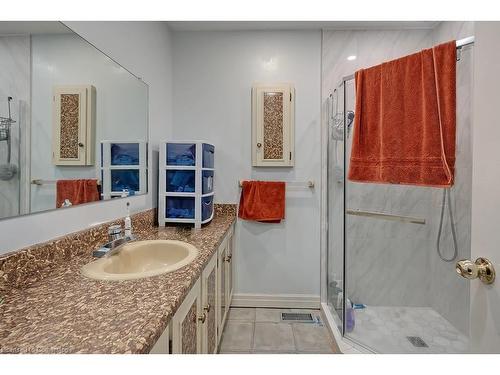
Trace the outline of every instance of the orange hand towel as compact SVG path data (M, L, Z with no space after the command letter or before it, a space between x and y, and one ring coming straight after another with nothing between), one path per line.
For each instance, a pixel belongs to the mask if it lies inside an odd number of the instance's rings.
M257 221L278 223L285 218L285 182L253 181L244 181L242 185L242 190L240 200L238 216L243 219L248 220L253 220Z
M456 121L456 47L455 40L417 53L356 72L356 98L354 130L348 177L350 181L363 182L402 184L441 187L450 187L454 183Z
M66 198L74 205L96 201L100 200L100 197L97 185L97 180L93 179L76 179L72 180L57 180L56 185L57 194L56 201L56 208L60 208Z

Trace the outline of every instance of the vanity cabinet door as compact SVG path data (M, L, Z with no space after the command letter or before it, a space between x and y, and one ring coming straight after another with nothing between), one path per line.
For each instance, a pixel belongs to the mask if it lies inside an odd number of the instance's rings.
M167 326L167 327L157 341L153 347L150 351L149 354L169 354L169 326Z
M218 295L218 336L220 340L226 318L226 314L229 308L227 304L226 297L226 272L225 259L227 255L227 240L225 239L220 246L218 252L218 259L217 263L218 277L217 283Z
M201 282L199 279L194 285L172 319L172 353L177 354L194 354L201 353L202 333L202 325L204 320L203 316L201 298Z
M227 254L225 259L226 277L226 303L229 309L232 300L234 287L233 277L234 273L234 240L233 229L232 226L228 235L227 246L227 251L226 249Z
M217 254L214 254L202 273L202 315L205 314L205 321L202 325L202 352L205 354L212 354L217 352L218 337L217 332L217 311L216 307L217 289Z

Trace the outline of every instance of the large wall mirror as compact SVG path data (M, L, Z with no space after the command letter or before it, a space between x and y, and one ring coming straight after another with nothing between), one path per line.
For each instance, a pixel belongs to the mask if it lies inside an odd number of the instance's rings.
M55 209L65 209L83 204L147 193L148 96L148 85L61 23L57 22L0 22L0 219Z

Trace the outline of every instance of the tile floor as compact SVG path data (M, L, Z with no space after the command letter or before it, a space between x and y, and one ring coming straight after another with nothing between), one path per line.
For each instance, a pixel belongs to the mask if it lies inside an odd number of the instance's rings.
M256 308L230 308L220 347L220 354L289 354L293 353L300 354L330 354L335 352L334 345L327 328L323 325L319 310ZM309 312L320 319L320 323L298 323L281 321L281 312Z

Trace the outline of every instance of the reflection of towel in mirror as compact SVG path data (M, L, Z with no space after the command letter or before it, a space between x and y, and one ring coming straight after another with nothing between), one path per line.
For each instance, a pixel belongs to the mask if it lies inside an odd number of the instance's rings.
M66 199L70 201L72 205L76 205L100 200L99 193L96 179L74 179L72 180L58 180L56 184L57 195L56 198L56 208L60 208Z

